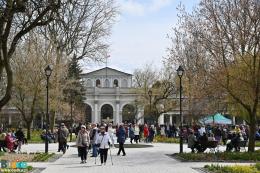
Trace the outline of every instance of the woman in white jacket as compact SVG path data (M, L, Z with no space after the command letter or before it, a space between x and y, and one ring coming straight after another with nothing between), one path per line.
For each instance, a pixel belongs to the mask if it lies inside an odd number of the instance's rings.
M79 154L81 157L81 163L86 163L87 157L87 150L90 143L89 131L87 129L86 131L86 126L84 125L82 125L80 130L77 136L76 142L76 146L78 147Z
M110 147L110 138L109 134L105 132L105 128L106 127L102 126L100 128L100 133L99 133L97 138L95 142L95 143L99 148L100 157L101 161L101 165L103 165L103 162L105 166L107 160L108 150Z

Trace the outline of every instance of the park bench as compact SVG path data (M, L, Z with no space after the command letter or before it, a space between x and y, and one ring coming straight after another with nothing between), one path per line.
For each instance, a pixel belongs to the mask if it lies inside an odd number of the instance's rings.
M207 141L207 142L206 144L198 143L196 148L197 152L204 152L208 147L210 150L210 152L214 152L219 151L218 145L218 141Z
M218 146L218 141L208 141L207 144L207 148L211 149L210 150L210 152L214 152L219 151Z

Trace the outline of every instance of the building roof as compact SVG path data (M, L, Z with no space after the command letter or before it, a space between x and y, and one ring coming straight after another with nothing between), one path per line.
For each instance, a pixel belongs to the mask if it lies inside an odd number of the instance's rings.
M86 73L81 74L82 76L87 75L88 75L104 70L110 70L115 71L115 72L124 74L129 76L133 76L133 75L128 73L117 70L109 67L106 67L96 70Z

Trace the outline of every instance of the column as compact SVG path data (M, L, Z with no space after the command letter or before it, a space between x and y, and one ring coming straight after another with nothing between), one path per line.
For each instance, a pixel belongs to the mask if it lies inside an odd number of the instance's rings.
M138 106L137 117L137 124L144 124L144 108L140 106Z
M115 124L117 124L121 123L120 120L120 108L119 101L116 101L116 113L115 117L116 115L116 120Z
M12 121L12 116L13 115L9 114L8 119L8 124L11 125Z
M174 124L172 122L172 115L168 115L170 116L170 125Z
M95 102L94 109L95 113L93 119L93 120L94 123L98 123L99 122L98 117L99 119L98 110L98 106L97 102Z
M158 123L159 125L164 124L164 114L162 114L159 116Z

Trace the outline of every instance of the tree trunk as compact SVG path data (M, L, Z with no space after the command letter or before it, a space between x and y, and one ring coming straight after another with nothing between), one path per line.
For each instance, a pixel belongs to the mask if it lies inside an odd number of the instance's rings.
M248 114L250 115L250 122L249 129L250 127L249 134L249 141L248 148L248 152L254 152L255 148L255 140L256 124L256 113L252 113Z
M50 116L51 114L50 119L51 117L50 122L50 129L52 133L54 131L55 119L55 112L51 111L51 112Z
M27 134L27 140L30 140L31 138L31 127L32 121L28 122L26 122Z

